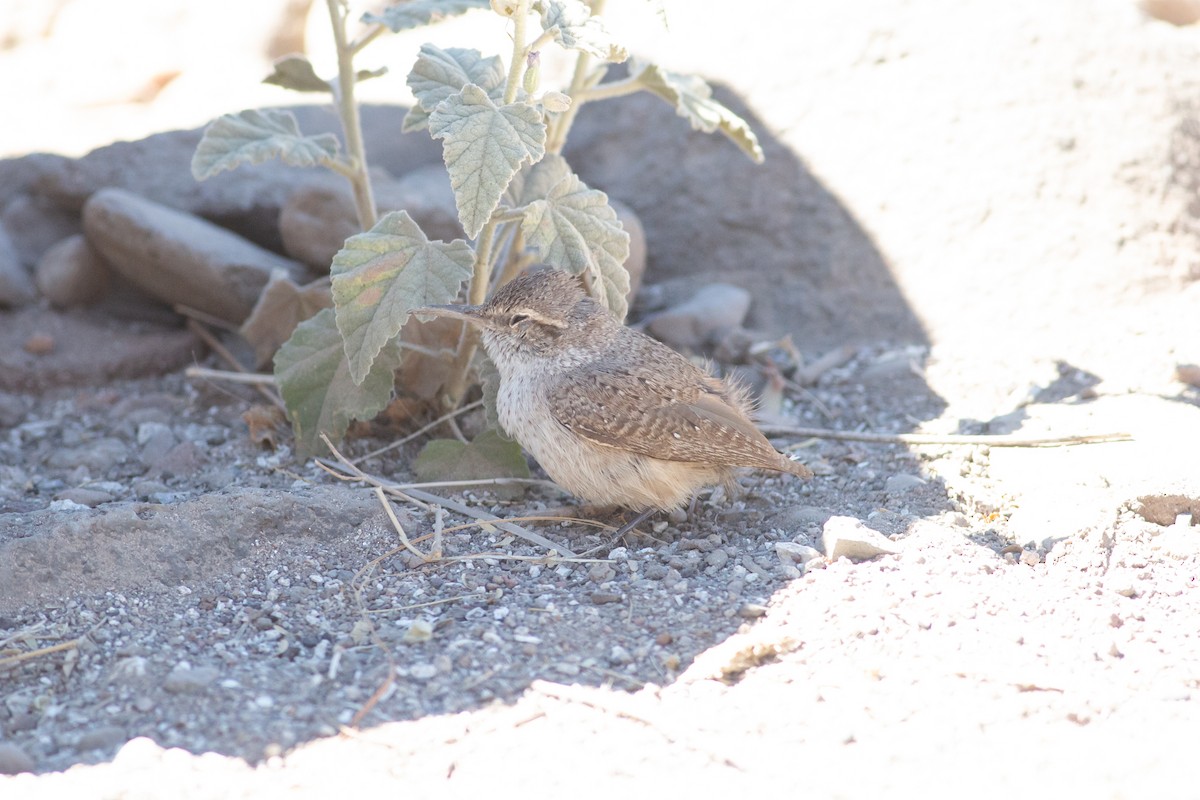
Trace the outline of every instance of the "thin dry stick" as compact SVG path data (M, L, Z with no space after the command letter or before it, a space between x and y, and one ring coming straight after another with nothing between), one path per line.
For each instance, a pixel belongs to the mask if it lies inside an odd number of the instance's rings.
M1127 433L1114 433L1051 437L1025 437L1010 435L894 434L842 431L820 428L796 427L766 425L759 428L767 436L797 436L815 438L880 443L918 445L986 445L994 447L1049 447L1127 441L1132 441L1133 437Z
M12 656L0 659L0 669L6 668L31 659L58 652L77 648L82 637L65 642Z
M176 304L174 307L175 312L185 317L202 322L217 328L231 332L236 332L239 327L226 320L203 311L183 304Z
M321 438L348 475L344 480L360 480L370 485L378 487L417 505L424 503L448 508L471 518L485 521L500 529L545 548L571 558L579 556L564 545L558 544L538 534L488 513L475 510L465 504L420 490L414 489L403 491L392 489L389 483L363 472L336 449L325 434L321 434ZM334 467L318 458L315 463L335 475Z
M431 559L411 544L405 531L402 525L396 516L392 507L381 487L376 486L375 491L376 495L384 509L395 530L399 534L402 545L411 553L422 559L427 564Z
M822 374L845 363L852 358L858 349L850 345L844 345L825 354L807 366L803 366L797 370L794 379L798 384L803 385L816 383Z
M352 463L357 464L401 446L416 438L446 421L483 405L484 400L480 399L441 416L405 437L397 441L352 460Z
M481 520L527 541L572 559L580 557L564 545L556 543L541 535L502 519L490 513L478 511L462 503L419 490L409 490L404 493L424 502L442 506L474 519Z
M261 385L273 387L275 383L275 378L272 374L239 372L224 370L220 370L197 366L192 366L185 370L185 376L195 378L217 380L252 385Z
M240 373L248 372L232 354L207 330L194 319L190 318L186 321L189 328L199 337L233 369ZM255 384L254 388L270 402L282 410L287 410L281 398L274 392L260 384ZM183 306L176 306L176 310L181 310L187 308Z

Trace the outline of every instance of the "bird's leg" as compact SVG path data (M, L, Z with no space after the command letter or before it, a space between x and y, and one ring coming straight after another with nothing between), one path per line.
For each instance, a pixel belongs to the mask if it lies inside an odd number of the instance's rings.
M650 508L638 514L629 522L622 525L612 537L612 541L614 544L628 534L635 528L655 513L659 509Z

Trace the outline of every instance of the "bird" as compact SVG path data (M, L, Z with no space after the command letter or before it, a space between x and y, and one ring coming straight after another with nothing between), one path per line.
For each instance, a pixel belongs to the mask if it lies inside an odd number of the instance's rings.
M523 273L497 289L488 301L479 305L434 305L413 309L417 315L457 318L479 328L483 346L500 375L496 405L500 426L534 458L555 483L591 505L624 507L639 515L621 530L626 532L655 512L683 507L700 489L720 483L733 490L736 467L771 470L807 479L814 473L776 450L750 419L754 407L745 388L714 376L668 346L625 325L585 292L578 278L562 270L546 269Z

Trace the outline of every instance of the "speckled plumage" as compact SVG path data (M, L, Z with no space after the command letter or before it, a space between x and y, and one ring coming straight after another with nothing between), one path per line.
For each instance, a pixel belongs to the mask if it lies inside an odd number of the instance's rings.
M558 270L523 274L496 292L492 300L481 306L443 306L430 311L468 320L482 328L482 340L500 375L497 409L502 427L528 451L557 483L586 501L641 510L679 508L702 486L731 482L734 467L764 468L810 478L811 471L776 451L749 419L750 405L745 393L700 369L674 350L623 325L584 293L576 278Z

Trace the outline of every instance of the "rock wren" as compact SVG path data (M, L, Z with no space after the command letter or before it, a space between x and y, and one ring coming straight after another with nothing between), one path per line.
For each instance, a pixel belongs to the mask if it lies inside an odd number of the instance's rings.
M589 503L619 506L643 512L681 508L699 488L718 483L731 484L734 467L763 468L808 478L812 471L778 452L748 418L752 407L744 391L712 376L669 347L620 323L581 289L578 279L563 271L549 270L521 275L496 291L492 299L483 305L432 306L416 309L413 313L460 318L481 328L483 344L501 376L497 404L501 426L529 452L556 483Z

